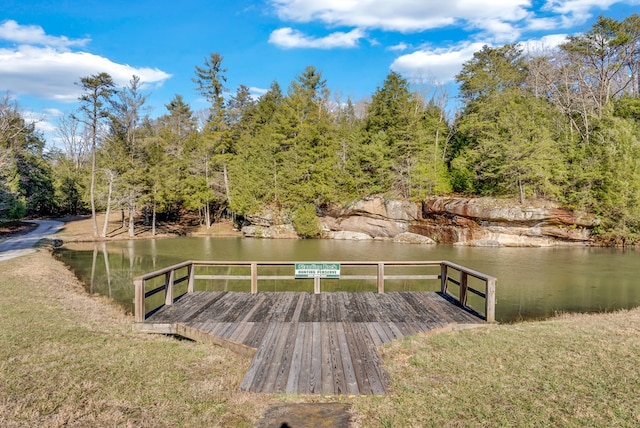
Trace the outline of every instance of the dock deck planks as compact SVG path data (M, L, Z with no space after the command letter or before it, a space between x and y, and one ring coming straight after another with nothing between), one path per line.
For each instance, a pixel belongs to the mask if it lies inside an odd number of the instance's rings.
M178 331L197 340L203 334L215 336L213 343L228 344L231 349L255 349L252 361L240 385L241 390L255 392L339 395L344 394L386 394L390 381L377 350L377 346L417 333L461 325L475 325L485 323L482 319L451 302L438 293L431 292L353 293L341 292L327 293L263 292L255 294L230 292L193 292L182 297L172 305L163 307L138 326L141 331L162 332L173 334Z

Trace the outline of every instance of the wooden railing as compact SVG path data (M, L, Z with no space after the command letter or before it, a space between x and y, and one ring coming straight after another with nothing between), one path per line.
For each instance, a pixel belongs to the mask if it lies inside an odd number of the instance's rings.
M385 293L385 280L440 280L440 292L461 306L473 311L489 322L495 322L496 278L447 261L392 261L378 262L359 261L333 262L343 267L375 267L375 274L340 274L340 280L375 280L378 293ZM259 275L257 269L267 267L294 267L295 262L187 261L181 263L134 278L135 292L135 322L143 322L164 305L171 305L185 294L195 291L196 280L235 280L250 281L250 293L257 293L259 280L293 280L297 278L293 275ZM215 274L196 274L196 267L242 267L249 268L249 275ZM386 274L385 269L390 267L440 267L439 274ZM484 308L477 308L467 303L470 292L484 299ZM315 293L321 293L321 279L317 277L298 281L313 280ZM469 277L475 278L484 284L484 290L472 287L469 282ZM155 298L156 306L147 310L146 306L155 295L165 292L161 299ZM149 283L160 278L163 283L147 291ZM186 282L186 290L182 293L176 292L177 286ZM448 292L451 284L458 286L458 295Z

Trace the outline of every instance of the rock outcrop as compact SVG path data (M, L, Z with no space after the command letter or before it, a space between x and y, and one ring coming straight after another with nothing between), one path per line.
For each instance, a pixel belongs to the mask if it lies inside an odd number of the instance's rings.
M422 219L412 224L410 231L427 236L437 241L461 245L484 246L549 246L579 244L585 244L591 242L591 230L599 224L597 218L590 214L559 208L557 204L547 202L534 205L518 205L491 198L460 198L441 197L425 200L422 205Z
M523 247L534 246L583 245L592 242L591 231L598 223L597 218L590 214L561 208L555 203L538 201L529 205L521 205L508 201L490 198L472 198L438 197L427 199L420 205L409 201L389 200L379 196L371 196L343 207L335 205L323 209L318 219L324 238L356 240L385 239L397 242L422 244L445 243L474 246L514 246ZM293 238L298 237L289 220L278 213L268 212L249 218L251 225L242 228L244 236L270 238Z
M373 238L392 238L402 233L408 232L410 223L419 219L420 214L418 205L409 201L387 200L378 196L374 196L357 201L339 210L334 209L330 212L319 218L322 231L327 237L336 236L336 232L353 232L367 235Z
M242 229L243 236L247 237L260 238L283 239L296 239L299 238L292 224L278 224L269 226L261 225L252 225L244 226Z

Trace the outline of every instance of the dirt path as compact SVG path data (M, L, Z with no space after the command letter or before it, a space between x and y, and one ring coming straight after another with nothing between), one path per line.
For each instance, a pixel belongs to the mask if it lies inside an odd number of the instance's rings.
M41 240L49 236L54 234L60 230L65 223L53 220L30 220L29 222L39 225L36 229L26 234L10 237L0 243L0 262L27 254L33 252L36 244Z

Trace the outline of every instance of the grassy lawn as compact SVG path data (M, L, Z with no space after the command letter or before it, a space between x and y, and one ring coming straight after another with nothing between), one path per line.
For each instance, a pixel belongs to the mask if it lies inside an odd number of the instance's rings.
M372 397L332 397L246 394L235 391L250 361L220 347L135 332L130 329L132 319L106 301L88 296L73 275L43 249L36 253L0 263L0 395L0 427L111 426L152 426L156 427L207 426L251 427L270 404L338 401L351 404L354 427L494 426L631 427L640 426L640 309L600 315L569 315L546 321L487 327L439 335L413 337L387 345L381 351L393 383L391 395Z
M132 319L125 316L107 302L89 298L74 276L42 250L34 254L3 262L0 286L0 426L156 426L251 426L262 406L255 406L253 397L235 391L250 361L221 348L154 335L145 335L133 332L130 327Z

